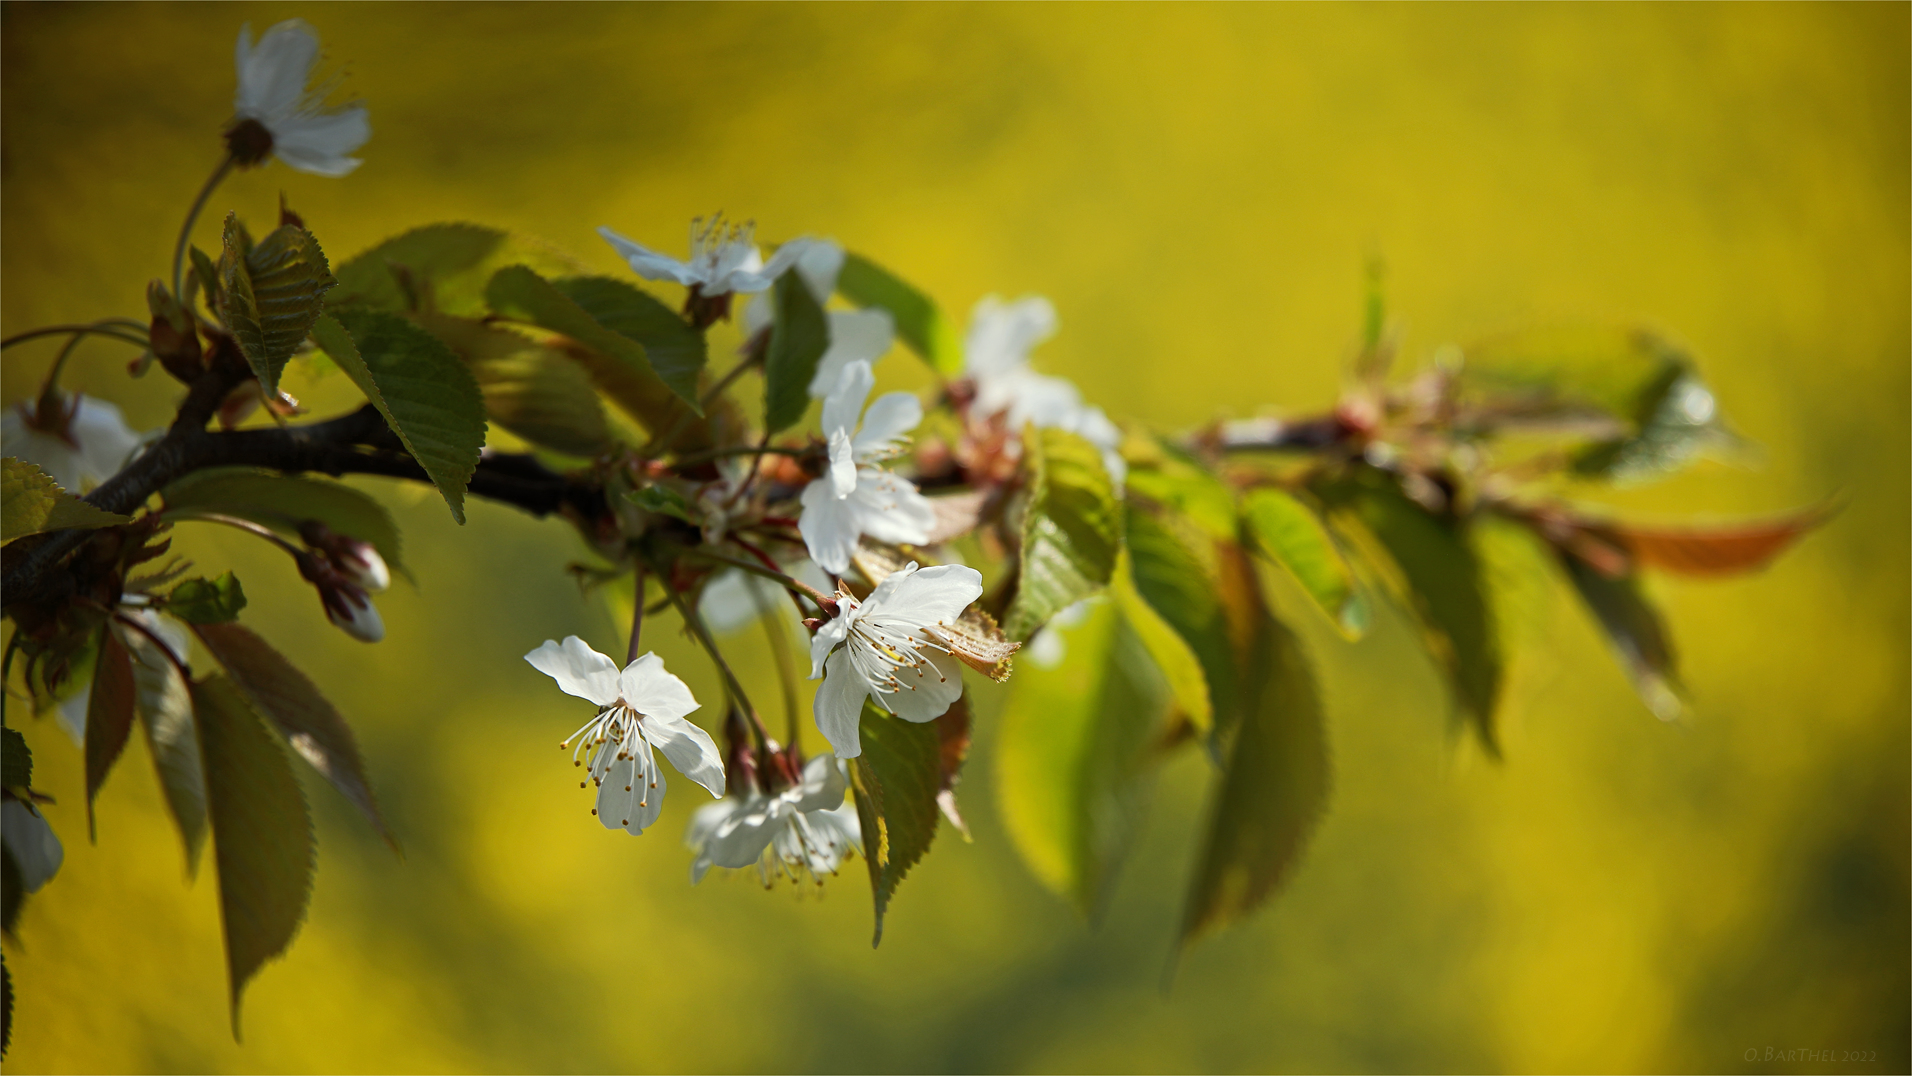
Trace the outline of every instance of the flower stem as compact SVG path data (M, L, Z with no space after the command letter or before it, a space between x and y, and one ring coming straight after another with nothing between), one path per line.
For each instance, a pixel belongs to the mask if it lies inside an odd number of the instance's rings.
M746 714L761 743L767 743L770 738L741 684L710 635L700 616L665 578L664 589L676 606L686 625L713 660L724 680L727 692Z
M141 633L157 647L175 667L189 684L192 678L190 670L183 660L173 652L170 646L153 631L133 618L115 610L112 615L115 620Z
M794 660L785 624L766 603L756 588L748 588L752 601L757 607L773 654L786 713L786 743L793 747L800 743L800 721Z
M801 457L811 450L778 446L745 445L707 451L679 457L675 462L678 466L692 465L716 459L736 456L774 454L795 457Z
M304 551L292 545L267 527L248 520L220 513L196 511L160 512L161 517L186 521L200 521L224 524L262 538L278 546L296 559L304 555Z
M132 319L112 318L86 325L55 325L27 331L0 340L0 350L37 338L71 333L78 335L101 335L143 348L150 347L150 341L142 337L134 336L126 331L129 326L144 334L146 327Z
M834 617L835 601L826 595L805 583L780 572L771 570L752 562L732 558L703 549L686 551L697 557L729 566L770 579L789 590L809 598L822 611Z
M213 191L225 177L234 165L235 159L229 152L215 169L197 196L186 216L175 247L172 277L174 298L180 298L183 279L183 267L191 231L200 213Z

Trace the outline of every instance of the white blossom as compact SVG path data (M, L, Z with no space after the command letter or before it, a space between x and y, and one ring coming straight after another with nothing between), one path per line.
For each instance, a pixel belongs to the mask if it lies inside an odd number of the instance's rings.
M607 828L622 828L636 836L658 819L667 783L653 752L658 749L683 774L718 797L724 792L723 761L708 733L683 718L700 707L683 681L665 671L662 659L648 652L619 671L613 662L573 635L560 644L550 640L524 657L534 667L552 677L565 692L598 705L598 713L563 743L598 786L595 812Z
M22 888L29 893L37 891L56 873L63 861L63 846L35 805L8 797L0 805L0 843L19 869Z
M1002 414L1009 429L1016 432L1028 423L1040 428L1059 428L1079 435L1101 450L1105 467L1118 485L1125 479L1126 466L1118 451L1122 434L1100 408L1085 404L1077 387L1067 379L1037 374L1030 366L1029 353L1034 347L1054 335L1058 324L1053 305L1043 297L1028 297L1009 304L989 295L975 306L965 344L965 371L975 384L976 396L971 411L982 418Z
M236 46L235 135L228 135L243 163L255 163L267 149L292 169L329 177L345 176L363 162L349 155L369 139L371 132L365 107L356 103L334 111L325 107L323 99L332 84L311 87L311 70L321 51L318 36L309 25L295 18L272 26L254 45L249 24L242 27ZM269 147L249 144L240 130L246 121L254 121L270 135Z
M865 414L863 404L875 382L869 362L857 361L846 364L832 393L823 401L822 426L829 445L829 468L824 476L808 484L803 492L799 528L812 559L827 572L841 576L862 535L897 544L924 544L936 520L934 508L910 481L873 465L900 452L904 435L922 421L921 403L908 393L890 393L876 399Z
M955 564L920 568L914 562L886 577L863 602L846 593L838 594L839 615L821 625L812 640L813 678L825 677L813 704L816 723L840 759L860 755L859 721L865 699L872 698L890 714L921 723L940 716L962 695L961 662L946 631L983 592L981 576L975 569Z
M807 390L813 398L824 398L836 386L842 370L854 360L873 364L889 352L894 342L894 320L887 310L877 309L826 311L830 339ZM834 293L845 255L842 247L831 240L808 241L793 266L819 304L826 304ZM773 321L772 303L767 295L753 300L742 315L746 334L754 334L769 328Z
M806 764L799 782L771 795L754 789L699 808L686 832L686 843L698 853L690 871L693 884L699 882L711 866L740 869L755 863L766 887L781 875L797 882L807 873L820 885L824 875L834 873L848 852L861 849L861 829L854 806L845 802L846 782L838 759L821 755Z
M385 637L385 630L380 614L368 595L361 592L351 593L342 587L330 592L337 600L322 600L328 621L362 643L377 643Z
M639 276L649 280L668 281L695 288L706 298L731 293L755 293L767 290L781 274L795 265L810 243L803 238L783 244L767 263L763 260L754 240L754 223L728 224L720 213L709 217L692 220L689 258L683 262L647 248L602 225L598 231Z
M24 402L0 415L0 452L39 466L65 490L79 496L121 470L142 439L126 425L119 409L109 402L80 395L60 398L59 409L68 418L64 431L39 427L33 403Z

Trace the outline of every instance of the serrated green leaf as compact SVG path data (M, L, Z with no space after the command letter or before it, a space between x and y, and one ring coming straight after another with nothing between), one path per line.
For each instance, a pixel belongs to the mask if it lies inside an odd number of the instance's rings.
M178 479L160 492L168 511L201 511L235 516L263 525L290 537L297 537L302 521L316 519L334 532L372 544L393 571L411 576L402 559L400 535L388 510L369 495L337 481L238 467L201 469Z
M486 433L484 401L475 379L462 360L433 335L399 315L362 309L342 311L320 318L313 329L314 339L355 381L440 491L457 523L465 522L464 503L466 489L476 468Z
M1671 638L1660 615L1642 591L1636 574L1615 578L1603 574L1579 558L1563 551L1559 558L1568 578L1613 645L1640 697L1657 717L1669 721L1679 716L1682 708L1677 688L1676 660Z
M1223 582L1220 541L1183 516L1135 495L1126 505L1128 560L1135 592L1188 648L1198 662L1206 687L1214 727L1227 731L1237 724L1243 700L1237 650Z
M1317 513L1293 494L1266 486L1250 491L1243 500L1243 520L1263 556L1286 569L1346 638L1356 639L1366 632L1368 613L1350 567Z
M21 871L10 850L0 844L0 931L12 936L27 895Z
M181 838L189 874L195 874L206 834L207 810L202 756L194 721L189 687L172 660L162 653L159 644L142 633L119 626L115 629L131 657L136 691L136 707L168 809Z
M190 258L193 275L205 297L205 306L208 311L217 314L223 307L223 302L219 271L215 262L206 252L195 246L190 249Z
M130 735L135 709L136 685L130 656L113 631L106 631L103 637L88 702L83 748L89 834L96 836L94 802L112 766L121 754Z
M524 264L545 275L575 273L581 264L537 240L470 223L441 223L418 228L386 241L352 258L336 271L340 286L326 298L329 309L359 306L396 313L432 312L463 317L478 317L486 313L485 288L497 270L513 264Z
M5 966L3 957L0 957L0 1057L9 1049L14 1003L13 990L10 973Z
M1192 883L1182 929L1182 945L1206 931L1243 918L1270 897L1291 870L1326 803L1330 784L1323 711L1313 671L1294 633L1272 618L1264 618L1257 634L1255 660L1246 664L1248 679L1244 687L1252 700L1229 752L1208 821L1203 849Z
M586 369L565 352L541 344L515 332L491 327L472 319L422 314L413 318L470 365L484 398L487 414L493 422L536 445L569 455L593 456L610 446L611 437L603 407Z
M882 267L855 253L847 253L837 281L837 292L850 302L860 307L885 309L894 319L897 335L943 377L956 377L962 373L964 360L962 345L954 329L928 296Z
M393 841L371 789L355 737L342 715L327 701L312 682L259 636L239 624L205 624L195 627L200 640L225 669L232 682L249 698L255 708L277 727L293 749L358 808L387 842Z
M1419 627L1424 642L1447 681L1459 715L1474 727L1488 753L1498 756L1495 716L1504 667L1491 605L1485 593L1485 576L1464 522L1433 516L1406 495L1390 477L1363 465L1339 480L1323 482L1315 490L1328 505L1356 522L1379 543L1381 553L1396 571L1384 573L1398 584L1405 605Z
M1134 582L1132 570L1122 564L1111 584L1110 592L1136 636L1161 674L1177 712L1197 731L1206 734L1214 728L1213 704L1202 665L1192 649L1176 630L1163 619L1141 595Z
M234 572L228 571L215 580L197 578L180 582L167 596L165 612L189 624L217 624L235 620L248 602Z
M130 517L103 511L61 489L52 477L35 465L13 457L0 458L0 545L33 534L65 529L91 529L130 522Z
M892 717L866 701L860 720L861 755L851 761L850 775L873 892L875 921L873 947L880 944L886 911L898 885L908 871L926 853L935 834L939 812L937 798L942 787L941 744L936 722L914 723Z
M0 787L13 788L30 788L33 765L31 752L23 737L18 731L11 728L0 727Z
M1186 518L1214 538L1235 541L1238 529L1235 497L1225 484L1174 446L1156 441L1147 459L1132 466L1125 481L1128 488Z
M222 316L267 394L276 393L283 367L301 345L324 308L324 295L337 284L315 237L297 225L284 225L253 246L233 213L226 220L225 255L221 260Z
M284 749L231 681L220 675L193 683L191 690L202 750L229 973L231 1013L235 1038L239 1036L239 1004L242 990L262 965L287 950L302 921L309 902L316 850L306 804Z
M1019 664L1001 720L996 747L996 780L1004 825L1031 872L1089 917L1100 915L1139 821L1147 792L1145 765L1148 747L1168 697L1165 683L1116 602L1097 602L1082 624L1064 631L1065 657L1058 666L1044 669L1026 657Z
M1055 613L1103 589L1113 575L1121 543L1122 509L1097 448L1076 434L1054 428L1038 430L1031 428L1025 432L1023 465L1032 476L1030 498L1023 515L1017 591L1003 621L1004 632L1013 640L1025 641Z
M680 418L685 407L699 414L699 379L707 363L707 346L704 334L655 297L624 280L594 276L564 277L550 283L599 325L641 346L650 375L669 388L676 398L660 397L645 406L650 411L668 412L673 422ZM656 395L655 384L644 385L642 394L647 401ZM622 379L612 378L606 386L617 383ZM646 415L633 412L642 422Z
M801 419L811 403L808 388L815 376L818 362L829 346L829 321L799 273L784 273L772 287L773 316L764 368L766 433L777 433Z

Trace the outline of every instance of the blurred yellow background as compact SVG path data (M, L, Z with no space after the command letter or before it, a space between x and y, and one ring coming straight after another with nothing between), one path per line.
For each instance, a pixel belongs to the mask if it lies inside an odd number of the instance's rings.
M80 755L53 724L24 722L68 857L6 952L20 1001L8 1071L1907 1070L1908 1058L1908 290L1908 8L1904 5L1197 6L11 5L1 8L4 330L143 311L143 284L164 273L181 213L219 153L237 27L306 17L373 118L359 172L333 181L270 166L226 183L197 233L208 247L227 208L264 223L283 190L336 262L413 224L460 218L525 230L621 274L596 225L678 252L690 217L719 209L758 220L765 239L828 234L913 278L959 318L985 293L1049 295L1064 329L1037 357L1114 414L1173 428L1265 407L1325 407L1359 326L1364 260L1381 256L1410 357L1499 330L1563 320L1645 321L1693 347L1730 420L1765 447L1758 469L1712 467L1604 502L1650 518L1759 515L1842 495L1844 513L1763 575L1722 583L1656 582L1682 649L1695 715L1668 727L1640 707L1588 618L1554 586L1527 586L1506 708L1506 762L1489 765L1447 738L1436 679L1396 617L1353 646L1289 603L1324 669L1337 781L1331 809L1283 895L1247 927L1195 947L1163 989L1206 774L1192 753L1169 770L1107 920L1092 930L1019 867L994 809L987 718L962 791L976 843L942 838L902 887L877 952L860 861L814 900L714 876L693 890L678 833L700 793L678 781L659 829L639 840L599 828L557 743L581 715L518 655L572 631L615 653L623 630L560 573L582 551L567 528L480 502L461 530L435 498L366 480L398 512L420 583L382 601L389 639L367 648L328 628L280 555L202 528L179 539L202 566L235 566L253 599L245 619L297 659L354 722L405 858L394 858L329 788L309 783L321 847L313 911L294 947L248 990L242 1046L230 1039L215 890L208 873L189 885L141 743L101 796L98 845L86 843ZM120 401L138 429L164 423L178 394L161 374L128 382L119 344L83 346L67 384ZM33 393L52 344L6 353L5 401ZM717 680L674 631L655 644L706 700ZM292 387L322 412L350 406L349 385L310 377ZM928 382L902 351L878 369L897 388ZM1868 1063L1784 1058L1785 1050L1869 1051Z

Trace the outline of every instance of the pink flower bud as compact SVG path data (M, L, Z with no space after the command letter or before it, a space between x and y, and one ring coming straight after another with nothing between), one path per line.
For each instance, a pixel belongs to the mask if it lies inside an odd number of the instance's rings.
M368 593L381 593L390 587L390 574L386 563L370 543L348 539L341 554L333 559L334 564L342 574Z
M384 637L385 631L380 615L369 597L362 594L343 590L336 593L340 601L326 601L325 610L329 621L354 638L369 643L381 641Z

